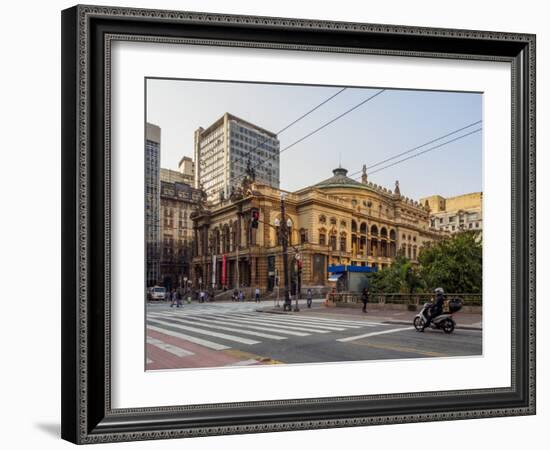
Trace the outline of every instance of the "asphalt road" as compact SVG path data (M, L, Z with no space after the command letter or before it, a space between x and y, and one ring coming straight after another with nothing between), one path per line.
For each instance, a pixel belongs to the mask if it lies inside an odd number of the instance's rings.
M344 318L324 313L322 307L315 307L315 315L302 312L279 314L257 311L265 304L245 303L226 303L186 304L181 308L172 308L167 304L147 305L147 353L146 368L150 370L163 369L211 367L242 365L308 363L438 357L473 356L482 354L482 331L456 329L450 336L439 330L427 330L423 333L416 332L410 325L385 323L359 314Z

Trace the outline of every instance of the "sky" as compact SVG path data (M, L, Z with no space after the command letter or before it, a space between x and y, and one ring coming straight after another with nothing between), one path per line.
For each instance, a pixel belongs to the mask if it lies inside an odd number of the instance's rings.
M358 172L353 178L360 179L363 164L369 167L396 155L445 135L482 119L482 94L476 93L406 90L398 90L386 87L382 93L281 154L281 188L292 191L317 183L332 176L332 170L339 166L348 169L348 175ZM231 113L270 131L277 132L339 91L343 87L269 84L231 82L149 79L147 83L147 121L161 126L161 167L175 169L182 156L193 157L193 132L200 126L206 128L226 112ZM483 124L477 124L460 132L369 170L369 180L392 190L399 179L401 194L414 199L436 194L447 197L472 192L482 191L482 131L478 132L375 173L375 170L480 128ZM383 88L354 88L348 88L308 116L278 135L281 150L380 91Z

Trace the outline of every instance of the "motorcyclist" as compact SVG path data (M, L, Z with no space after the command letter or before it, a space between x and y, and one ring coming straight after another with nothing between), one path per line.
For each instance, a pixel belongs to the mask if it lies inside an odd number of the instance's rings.
M434 303L430 307L427 316L427 321L425 322L421 331L422 331L429 326L432 320L443 312L443 308L445 297L443 288L439 287L434 290L435 295L435 299Z

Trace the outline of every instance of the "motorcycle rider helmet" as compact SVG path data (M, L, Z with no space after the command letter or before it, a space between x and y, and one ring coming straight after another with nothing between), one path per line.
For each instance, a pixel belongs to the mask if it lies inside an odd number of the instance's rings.
M436 295L444 295L444 291L443 288L439 287L434 290L434 291Z

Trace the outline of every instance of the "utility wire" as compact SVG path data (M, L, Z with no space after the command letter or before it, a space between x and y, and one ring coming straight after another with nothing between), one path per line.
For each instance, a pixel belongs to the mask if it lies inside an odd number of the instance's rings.
M420 145L390 157L367 167L367 170L378 166L397 158L426 146L464 130L478 124L482 122L482 119L472 123L448 133L431 140ZM348 175L351 177L362 172L362 169Z
M373 99L384 92L387 89L382 89L376 93L349 109L345 111L329 121L314 130L296 141L287 146L278 152L275 156L278 156L291 148L325 128L340 119ZM269 156L269 157L255 165L250 168L252 169L258 167L267 161L274 158L274 156ZM245 175L240 175L229 180L229 182L233 181L240 178Z
M339 95L348 88L344 87L337 92L314 107L278 131L274 134L278 135L282 133L306 117ZM264 140L248 151L246 158L249 158L252 152L256 150L260 147L267 142L273 138L267 136ZM243 176L241 175L235 179ZM234 181L233 180L228 181Z
M442 143L433 147L431 147L423 151L397 161L388 165L382 167L376 170L369 173L369 175L379 172L399 164L406 161L422 155L431 151L435 150L469 136L474 134L482 130L482 127L477 129L463 135L457 137L448 141Z

